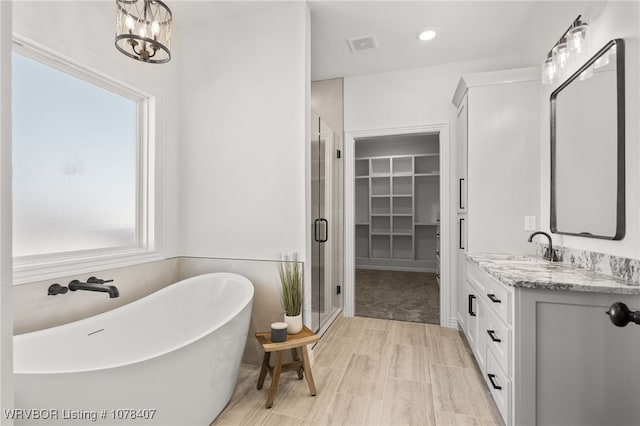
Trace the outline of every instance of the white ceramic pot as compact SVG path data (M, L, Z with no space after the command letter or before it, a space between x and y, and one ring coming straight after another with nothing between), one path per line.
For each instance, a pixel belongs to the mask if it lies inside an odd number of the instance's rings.
M284 322L287 323L287 334L295 334L299 333L302 329L303 325L302 318L302 314L294 316L289 316L286 314L284 314Z

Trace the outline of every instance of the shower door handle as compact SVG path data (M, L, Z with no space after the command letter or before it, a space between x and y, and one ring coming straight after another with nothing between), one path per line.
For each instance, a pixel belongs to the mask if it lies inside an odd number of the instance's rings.
M314 240L317 242L323 243L328 241L328 221L323 218L319 218L314 220ZM319 225L320 223L324 223L324 237L325 238L321 237L322 231L321 233L321 228Z
M323 243L328 241L328 232L329 228L328 222L326 219L322 218L321 218L317 220L324 223L324 238L322 238L316 241Z
M315 219L314 222L314 239L316 242L320 242L319 231L318 223L320 222L320 219Z

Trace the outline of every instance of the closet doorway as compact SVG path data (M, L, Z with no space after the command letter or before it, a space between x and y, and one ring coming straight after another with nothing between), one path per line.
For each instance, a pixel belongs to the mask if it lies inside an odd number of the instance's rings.
M447 154L443 142L443 130L439 128L431 131L419 131L370 135L351 134L353 163L349 175L352 185L351 197L347 199L348 209L352 216L352 256L348 272L352 279L347 281L347 310L358 316L435 324L447 324L448 306L442 301L449 298L448 289L444 285L443 262L443 229L447 196L443 196L444 183L443 174L443 158Z

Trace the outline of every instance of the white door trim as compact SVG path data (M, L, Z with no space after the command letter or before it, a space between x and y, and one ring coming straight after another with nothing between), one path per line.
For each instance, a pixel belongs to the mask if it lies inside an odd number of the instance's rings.
M440 163L440 245L441 261L440 268L440 325L450 327L457 327L455 316L452 316L451 301L455 299L454 289L451 282L450 247L451 236L450 221L451 192L450 183L451 159L451 147L449 133L449 123L439 123L430 125L345 132L345 162L344 166L345 192L345 250L345 302L344 316L354 316L355 312L355 139L362 138L421 133L439 133Z
M12 1L0 1L0 100L0 165L0 314L0 409L4 410L13 408L13 311L12 297L13 291L12 283L13 277L12 242L12 192L11 179L12 175L11 152L12 147L11 128L11 63L12 41ZM13 424L12 420L2 416L0 420L0 425Z

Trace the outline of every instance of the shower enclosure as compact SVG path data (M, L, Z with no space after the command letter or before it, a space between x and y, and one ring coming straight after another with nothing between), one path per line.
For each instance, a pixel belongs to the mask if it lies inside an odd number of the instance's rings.
M342 308L343 304L342 290L343 278L343 231L343 180L341 150L341 135L332 129L327 122L314 111L312 111L311 161L312 211L312 259L311 263L312 275L311 308L313 330L317 332L326 327Z

